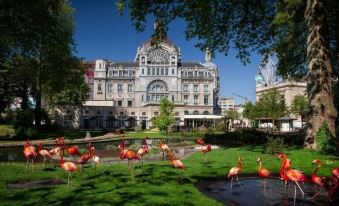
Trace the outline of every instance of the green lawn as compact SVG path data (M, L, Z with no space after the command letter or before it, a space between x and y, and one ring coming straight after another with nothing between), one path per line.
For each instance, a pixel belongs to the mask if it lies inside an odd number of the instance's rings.
M69 192L66 184L44 188L26 189L7 189L6 184L8 182L22 180L30 180L52 178L61 178L67 183L67 174L59 168L44 170L41 164L35 166L34 173L25 173L25 164L21 164L17 163L8 165L4 163L0 165L1 172L0 177L0 205L121 205L119 204L129 205L221 205L219 203L202 195L194 186L197 181L218 176L226 175L231 167L236 166L237 158L240 155L244 157L243 166L243 174L256 173L257 169L256 157L260 156L263 161L263 165L274 173L278 172L280 163L276 156L263 154L263 148L259 147L244 147L240 148L235 148L214 150L208 154L209 163L204 165L202 155L199 151L182 161L187 166L187 171L179 171L170 167L168 161L151 162L145 163L142 170L135 167L134 172L127 172L127 164L117 163L119 164L100 165L96 175L94 172L94 167L90 165L87 166L84 173L74 173L73 186ZM333 160L333 157L298 149L294 150L286 151L292 161L292 167L302 169L308 175L312 172L314 167L311 163L313 159L319 158L325 163L318 173L321 175L330 175L330 169L339 166L339 159ZM177 184L177 176L178 172L183 172L183 183Z

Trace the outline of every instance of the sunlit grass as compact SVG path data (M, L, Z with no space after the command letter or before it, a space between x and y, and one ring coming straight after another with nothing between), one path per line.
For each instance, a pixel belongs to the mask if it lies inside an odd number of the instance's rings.
M123 163L111 164L104 164L100 165L95 174L94 166L90 164L86 166L83 173L73 173L73 187L68 191L67 186L67 173L57 167L55 168L49 164L45 170L41 163L35 165L34 172L29 172L25 173L25 163L2 163L0 166L1 171L0 176L0 205L122 205L220 205L219 203L201 194L193 185L200 180L222 176L227 180L225 176L231 167L236 166L238 156L244 157L242 175L251 174L256 174L258 166L255 159L259 156L263 159L263 165L274 173L278 173L280 163L276 156L263 153L264 149L261 147L242 147L240 148L234 148L214 150L208 154L208 163L204 163L203 156L200 151L181 161L187 166L187 171L179 171L171 167L168 161L145 162L142 169L136 162L132 172L127 172L127 164ZM313 170L315 166L310 164L314 158L320 158L324 163L318 174L330 176L330 169L339 166L339 161L330 156L323 155L305 150L297 149L286 151L292 161L292 167L302 169L308 176ZM7 182L26 180L55 179L63 179L65 184L54 186L29 189L7 189ZM177 178L178 173L183 173L183 182L178 185Z

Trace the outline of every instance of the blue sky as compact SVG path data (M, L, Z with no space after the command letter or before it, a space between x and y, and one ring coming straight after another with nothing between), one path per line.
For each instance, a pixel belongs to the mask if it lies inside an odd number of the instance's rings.
M88 0L70 0L71 4L75 9L75 38L77 54L76 55L87 60L93 60L103 58L111 60L126 61L133 61L135 57L137 48L153 34L153 21L148 21L144 32L138 33L132 25L128 11L121 16L117 12L114 0L102 0L98 1ZM221 96L228 97L235 97L236 103L243 103L243 99L233 95L232 93L236 93L247 98L253 102L255 101L255 82L254 78L257 72L260 61L260 57L253 53L250 59L252 63L245 66L235 56L235 51L230 50L227 57L223 54L217 53L213 61L219 68L220 72L221 88ZM168 37L180 48L183 61L195 61L204 62L205 53L194 46L196 42L193 40L187 41L184 34L185 22L179 19L171 23L168 33Z

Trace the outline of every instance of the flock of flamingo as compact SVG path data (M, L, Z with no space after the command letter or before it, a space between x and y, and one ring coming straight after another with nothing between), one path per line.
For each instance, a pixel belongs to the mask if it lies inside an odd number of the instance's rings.
M28 139L25 143L23 152L27 160L26 171L31 168L33 172L33 162L39 153L44 159L43 163L44 167L48 158L52 161L52 157L56 155L59 159L59 165L64 171L68 172L68 187L70 187L72 179L71 172L82 171L84 165L91 159L95 165L95 172L100 160L100 157L96 154L94 146L89 142L86 153L80 154L78 146L72 146L70 147L65 144L64 137L58 137L55 141L55 147L51 150L43 149L42 143L38 144L38 151L30 143ZM297 186L304 198L304 193L299 183L303 183L309 181L318 187L318 192L321 188L326 189L330 201L332 201L336 192L339 187L339 168L334 168L332 171L332 178L318 176L317 173L323 164L319 159L315 159L311 164L316 164L316 167L312 174L310 179L300 170L291 169L292 162L285 153L281 153L277 156L281 161L281 166L279 170L280 179L284 182L285 187L290 184L294 184L294 203L295 205ZM125 148L125 141L123 135L118 146L120 160L127 159L128 161L128 170L132 170L132 160L139 160L139 164L143 165L143 156L148 153L150 149L147 136L144 140L142 144L136 152ZM185 165L180 160L175 158L174 154L168 145L161 140L159 143L159 148L163 154L163 158L167 154L171 165L175 168L186 170ZM243 158L239 157L237 166L230 169L228 176L231 180L231 190L233 185L233 179L235 176L240 188L242 188L238 177L242 170L242 164ZM259 177L264 178L264 189L266 189L266 179L270 177L271 173L268 169L264 168L263 169L261 157L256 160L259 165L258 172ZM211 151L211 144L206 145L202 138L197 138L196 143L201 145L201 151L204 155L205 162L207 162L207 153ZM73 157L74 161L63 161L65 150L66 150L69 155ZM178 176L177 181L182 180L181 175L179 173ZM81 164L81 169L77 169L77 164ZM318 193L309 199L312 199L320 194ZM75 159L75 156L79 156L79 159Z

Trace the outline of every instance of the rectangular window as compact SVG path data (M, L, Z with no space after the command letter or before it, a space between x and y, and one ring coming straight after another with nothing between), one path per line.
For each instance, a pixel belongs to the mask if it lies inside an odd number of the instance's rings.
M132 101L128 101L128 107L132 107Z
M156 71L156 75L159 76L159 68L157 68Z
M149 67L147 70L147 75L151 75L151 71Z
M175 74L175 70L173 68L172 70L172 74L174 75Z
M208 95L204 95L204 105L208 105Z
M114 71L110 70L108 76L111 77L113 76L113 72Z
M183 85L183 92L188 92L188 85Z
M168 68L166 68L166 75L168 75Z
M204 92L208 92L208 85L204 85Z
M144 76L144 69L142 69L142 73Z
M118 89L117 87L118 92L122 92L123 90L123 85L122 84L118 84Z
M200 91L198 89L198 85L194 85L193 87L193 91L196 92Z
M184 95L184 103L188 103L188 95Z
M161 68L161 75L164 75L164 68Z
M172 102L176 101L175 100L175 98L173 94L172 96Z
M118 106L121 107L122 107L122 101L118 101Z
M101 92L102 91L101 84L98 84L97 88L98 92Z
M119 77L123 76L123 71L119 71Z
M143 103L144 101L144 95L142 95L141 100Z
M132 92L133 90L133 84L128 84L128 92Z
M152 68L152 75L155 75L155 68Z
M194 95L194 105L197 105L198 103L198 95Z
M108 84L107 87L107 89L110 93L112 90L112 84Z

